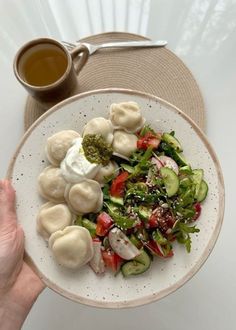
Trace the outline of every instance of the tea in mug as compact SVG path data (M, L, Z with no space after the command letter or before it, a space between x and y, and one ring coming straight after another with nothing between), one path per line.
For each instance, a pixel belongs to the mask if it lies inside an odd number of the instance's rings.
M35 86L46 86L52 84L62 77L66 70L68 65L68 59L64 51L56 46L51 44L40 44L32 49L30 49L25 52L20 62L19 70L22 77L28 84Z

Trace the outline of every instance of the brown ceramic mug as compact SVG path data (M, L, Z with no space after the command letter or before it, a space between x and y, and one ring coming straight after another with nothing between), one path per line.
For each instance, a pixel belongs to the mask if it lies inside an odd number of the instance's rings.
M61 43L53 39L47 38L39 38L31 41L22 46L17 53L14 60L14 72L16 77L33 98L46 107L53 105L71 95L77 84L77 75L83 67L87 60L89 55L88 49L82 45L75 47L72 51L68 51Z

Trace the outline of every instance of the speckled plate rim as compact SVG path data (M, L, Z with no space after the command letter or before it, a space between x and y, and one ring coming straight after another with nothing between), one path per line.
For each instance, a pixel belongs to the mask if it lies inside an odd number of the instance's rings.
M206 147L211 157L215 164L218 178L219 202L220 203L217 221L214 231L202 255L197 262L185 276L171 286L156 293L139 298L126 302L103 302L85 298L68 292L51 281L43 274L37 268L33 261L25 250L25 260L46 285L54 291L71 300L90 306L104 308L124 308L141 306L158 300L166 296L175 291L182 286L196 274L206 261L214 247L220 232L223 221L224 213L225 195L224 182L221 167L215 152L204 133L194 122L191 118L175 106L164 100L156 96L146 93L129 89L115 88L109 88L90 91L73 96L59 103L50 109L35 121L25 133L20 142L10 162L6 176L10 180L12 175L16 159L25 142L39 123L56 111L68 104L80 99L96 94L120 93L139 96L147 99L156 101L164 105L185 119L193 128L195 132L200 138Z

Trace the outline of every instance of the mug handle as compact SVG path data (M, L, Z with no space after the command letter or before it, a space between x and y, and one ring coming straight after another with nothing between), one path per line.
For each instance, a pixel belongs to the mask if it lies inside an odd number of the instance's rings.
M70 50L70 55L71 55L73 63L74 63L74 67L77 74L79 73L87 61L89 56L89 52L88 48L84 45L80 45L76 47L71 51ZM80 55L81 53L81 56L78 60L78 55Z

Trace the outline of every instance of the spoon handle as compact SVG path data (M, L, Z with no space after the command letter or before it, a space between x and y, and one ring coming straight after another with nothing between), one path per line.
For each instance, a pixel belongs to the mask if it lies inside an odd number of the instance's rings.
M167 41L163 40L160 40L156 41L136 41L118 42L112 42L106 43L99 45L97 45L99 49L100 48L109 48L128 47L162 47L166 45L167 45Z

